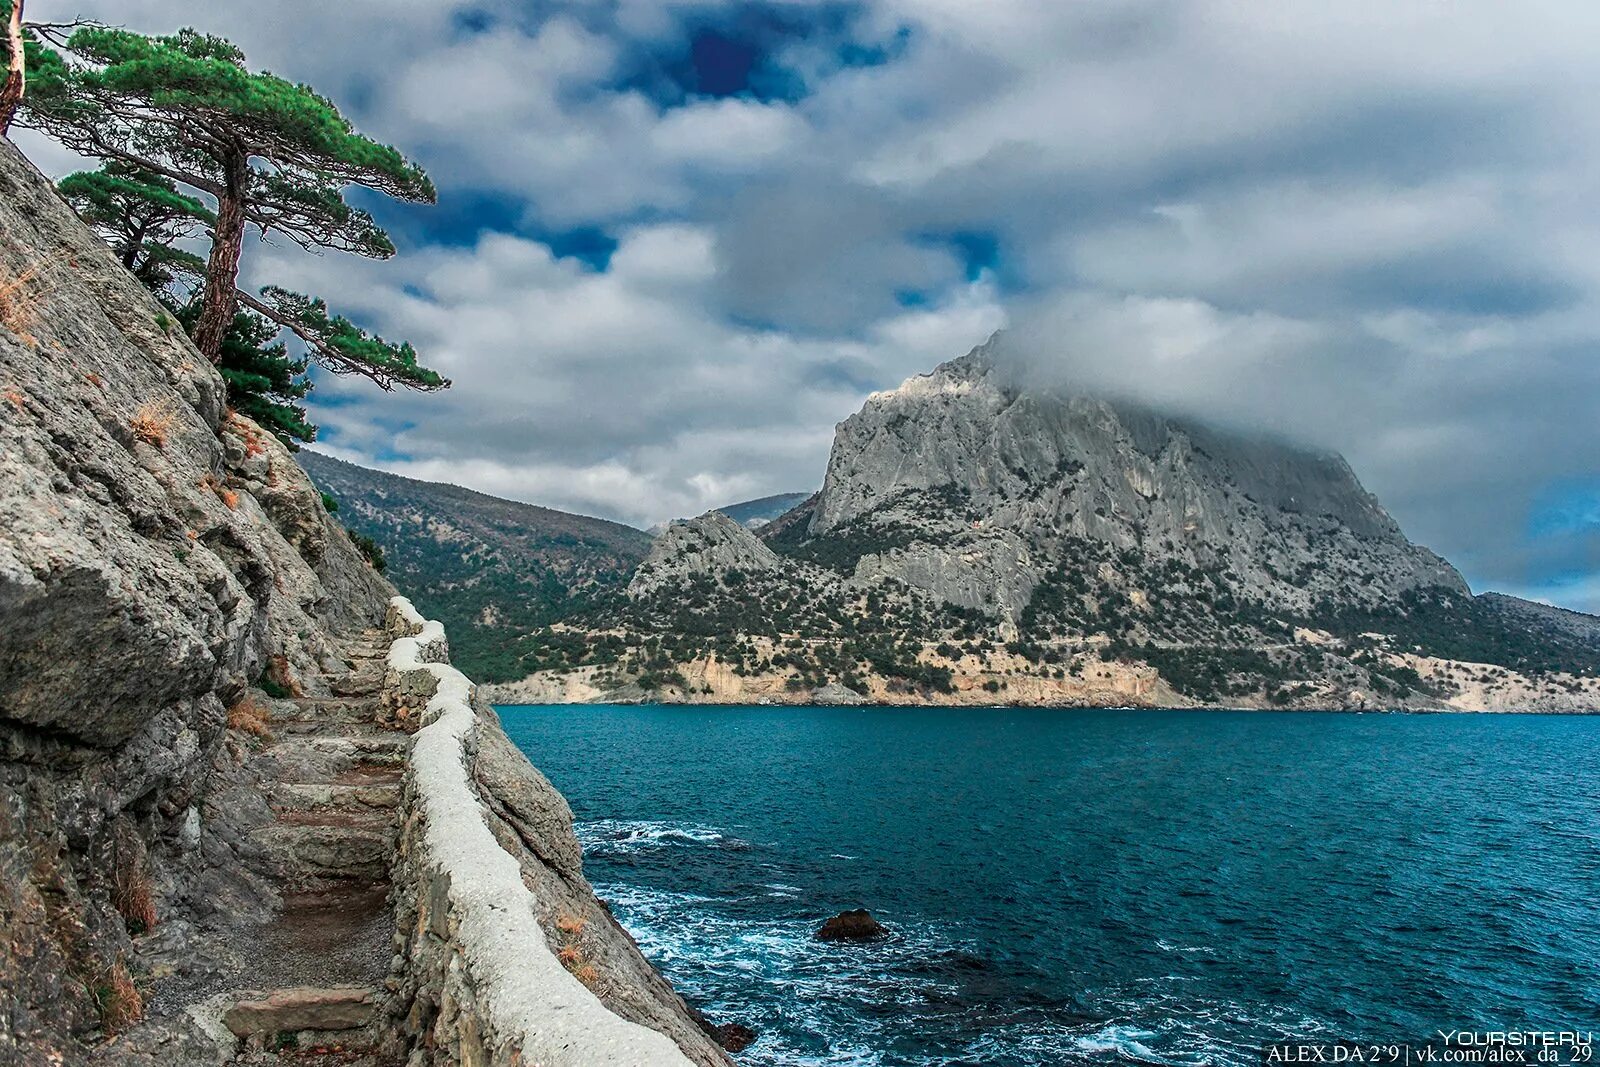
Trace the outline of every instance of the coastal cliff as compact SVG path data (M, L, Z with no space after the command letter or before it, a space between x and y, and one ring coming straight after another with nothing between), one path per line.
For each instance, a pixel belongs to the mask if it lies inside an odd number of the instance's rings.
M214 1064L236 1060L385 1064L586 1063L726 1063L703 1021L658 977L588 888L565 802L508 742L463 675L443 666L443 636L393 604L395 590L365 561L284 446L226 405L223 380L158 305L9 143L0 141L0 990L0 1064ZM470 866L445 853L440 834L475 843Z

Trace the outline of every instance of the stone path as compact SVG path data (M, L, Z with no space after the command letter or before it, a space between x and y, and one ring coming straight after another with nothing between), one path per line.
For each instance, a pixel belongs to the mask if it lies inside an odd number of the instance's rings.
M269 856L284 906L259 934L259 947L248 976L252 989L240 991L222 1021L245 1041L245 1062L390 1067L400 1062L393 1051L377 1047L374 1024L393 952L394 917L388 899L390 862L395 850L402 777L408 734L386 723L381 691L389 639L381 630L368 630L344 649L350 671L321 679L333 696L293 698L294 713L275 712L268 724L272 739L255 754L255 765L271 785L268 797L275 819L255 832Z

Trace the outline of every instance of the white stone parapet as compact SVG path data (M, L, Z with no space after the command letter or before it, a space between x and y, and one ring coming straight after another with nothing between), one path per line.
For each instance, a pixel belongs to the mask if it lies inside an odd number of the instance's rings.
M431 1046L412 1064L506 1067L688 1067L690 1061L669 1037L615 1015L557 960L538 921L535 901L523 882L519 862L501 847L487 824L471 771L476 731L472 681L448 663L444 626L422 617L405 597L392 599L387 627L395 638L386 657L390 688L402 702L422 705L421 728L414 736L407 765L401 852L394 867L399 913L413 920L400 926L411 1000L410 1027L431 1034Z

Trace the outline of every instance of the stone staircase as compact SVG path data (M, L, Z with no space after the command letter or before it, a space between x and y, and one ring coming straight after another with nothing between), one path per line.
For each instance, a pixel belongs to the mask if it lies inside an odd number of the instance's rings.
M254 756L275 818L254 833L268 857L283 907L259 935L259 946L248 976L252 988L236 990L222 1023L244 1041L243 1063L291 1063L313 1067L397 1067L402 1061L376 1025L394 950L394 918L389 899L389 868L396 846L407 733L387 720L382 691L389 638L377 628L360 634L344 650L350 670L318 679L330 694L279 701L269 723L271 738Z

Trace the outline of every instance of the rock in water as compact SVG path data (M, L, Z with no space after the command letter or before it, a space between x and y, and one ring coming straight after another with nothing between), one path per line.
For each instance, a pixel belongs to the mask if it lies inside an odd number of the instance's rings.
M834 681L817 689L812 693L812 701L817 704L824 705L859 705L867 702L865 697L861 693Z
M889 931L864 908L844 911L826 921L816 934L816 939L824 941L867 942L886 937Z
M758 1036L757 1032L751 1028L742 1024L734 1022L717 1025L712 1028L717 1043L726 1051L736 1053L744 1050L754 1043Z

